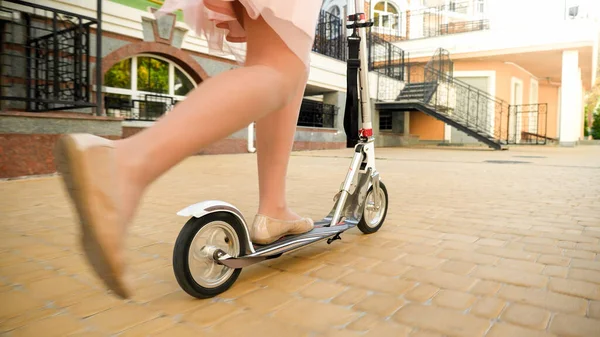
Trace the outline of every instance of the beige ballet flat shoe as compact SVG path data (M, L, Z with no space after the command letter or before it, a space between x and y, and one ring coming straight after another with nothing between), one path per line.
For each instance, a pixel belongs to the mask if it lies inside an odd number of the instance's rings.
M297 220L286 221L275 219L262 215L257 214L249 230L251 241L254 243L263 245L271 243L286 235L300 234L305 233L313 229L314 223L312 219L308 218L304 218Z
M116 184L116 171L115 154L113 142L107 139L87 134L74 134L61 137L55 146L55 160L58 171L61 175L65 186L74 204L77 211L82 232L82 244L87 258L96 273L112 291L122 298L128 298L131 293L124 281L125 267L123 252L125 226L119 213L120 202Z

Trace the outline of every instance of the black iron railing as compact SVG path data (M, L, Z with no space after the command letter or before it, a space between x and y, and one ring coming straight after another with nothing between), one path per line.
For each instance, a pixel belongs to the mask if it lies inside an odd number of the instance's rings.
M434 107L437 111L444 112L456 121L460 122L464 126L480 134L488 136L498 140L501 140L507 126L505 121L508 115L509 105L502 99L495 97L484 91L476 88L468 84L443 73L435 73L435 71L428 70L437 80L437 86L428 104Z
M407 39L406 35L401 33L397 28L386 27L376 26L376 25L371 28L371 34L375 35L383 40L390 42L397 42L402 41Z
M407 85L419 86L413 93L417 92L418 97L412 97L426 104L435 110L446 115L462 125L480 134L500 140L506 136L509 105L503 100L493 96L487 92L474 87L453 77L453 63L447 51L440 48L425 65L421 64L407 63Z
M547 137L547 104L510 105L505 101L453 77L453 63L448 52L440 47L426 64L411 63L407 60L404 64L404 72L405 80L402 89L395 92L395 98L389 99L390 95L386 92L378 91L378 99L382 101L416 101L441 114L446 121L450 120L471 131L498 144L546 144L548 140L554 139Z
M403 87L403 82L406 78L406 64L408 60L408 54L402 49L391 43L383 38L378 34L368 31L367 35L368 57L368 70L378 73L376 86L379 99L386 100L393 99Z
M91 27L97 24L97 19L19 0L3 0L0 4L0 10L3 14L0 20L0 35L3 41L0 47L1 69L1 88L0 101L5 102L1 109L12 109L36 112L91 107L96 107L91 98L90 57L90 39Z
M406 52L402 49L387 41L378 35L369 31L367 35L367 44L369 49L368 54L369 71L374 71L380 74L396 80L404 80L405 65L407 57Z
M346 61L347 55L346 30L343 19L335 15L324 10L321 10L318 23L316 28L315 37L312 50L317 53L337 59L342 61Z
M510 105L507 120L506 137L502 139L509 144L546 144L549 139L547 136L547 103L539 104Z
M335 128L335 120L338 110L337 106L308 99L303 99L297 124L297 126Z
M121 117L125 120L133 121L155 121L173 109L173 108L179 101L172 97L154 94L145 94L139 99L131 99L117 95L106 95L104 98L104 105L107 115L113 117Z
M438 73L445 74L451 77L453 76L453 69L454 67L453 62L450 57L450 53L446 50L442 48L438 48L434 54L425 66L425 70L426 72L425 76L427 81L427 78L433 79L436 72ZM430 74L426 74L429 69L431 72Z

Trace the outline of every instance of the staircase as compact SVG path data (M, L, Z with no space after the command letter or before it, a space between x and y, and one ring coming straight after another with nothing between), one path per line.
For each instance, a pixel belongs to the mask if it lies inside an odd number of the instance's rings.
M430 101L431 97L437 88L438 83L434 82L421 82L419 83L408 83L400 93L396 99L398 101L421 100Z
M405 85L394 100L377 99L376 108L381 111L420 111L445 123L459 130L496 150L506 150L506 142L502 140L502 136L506 131L503 127L507 118L504 114L508 114L509 106L504 101L454 78L452 74L452 62L447 51L440 48L425 66L406 64L408 69L405 73Z

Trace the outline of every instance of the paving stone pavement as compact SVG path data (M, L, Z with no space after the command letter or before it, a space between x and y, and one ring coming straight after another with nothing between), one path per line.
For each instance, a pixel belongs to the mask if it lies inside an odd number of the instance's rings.
M431 337L438 336L493 337L600 336L600 147L583 146L575 148L518 147L505 151L438 149L378 149L378 167L389 191L390 207L385 226L376 234L364 235L354 228L333 244L320 243L287 256L247 268L229 291L211 300L189 298L178 286L171 267L173 244L186 219L174 214L189 204L208 199L220 199L233 203L251 220L257 205L256 160L253 154L192 157L170 171L150 188L128 237L128 259L135 286L134 298L123 302L105 291L82 258L72 211L56 176L0 182L0 334L8 336L310 336L347 337L358 336ZM289 202L297 212L317 218L326 214L348 167L351 150L293 153L289 175Z

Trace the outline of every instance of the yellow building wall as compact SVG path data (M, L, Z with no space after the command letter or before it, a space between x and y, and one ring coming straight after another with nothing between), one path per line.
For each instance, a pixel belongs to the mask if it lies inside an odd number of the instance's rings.
M412 111L410 114L410 134L413 135L418 136L420 140L429 140L444 141L444 123L422 112L418 111Z
M539 99L540 103L547 103L547 137L553 138L557 138L558 136L557 132L558 128L558 115L559 87L556 85L548 84L544 84L540 83L539 90Z

